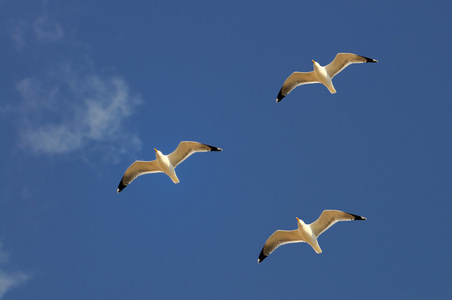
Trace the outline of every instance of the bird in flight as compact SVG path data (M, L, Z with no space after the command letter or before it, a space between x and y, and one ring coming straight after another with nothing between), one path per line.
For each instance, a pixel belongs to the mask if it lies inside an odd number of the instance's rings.
M167 155L162 154L162 152L154 148L156 155L156 160L150 161L135 161L125 172L118 186L117 191L119 193L136 178L141 175L151 173L157 173L162 172L169 176L175 184L180 182L175 172L175 168L182 162L191 155L196 152L221 151L223 150L220 148L192 141L182 141L178 146L171 154Z
M290 243L294 243L307 242L319 255L322 251L317 240L320 235L330 227L339 221L362 220L366 220L366 218L361 216L356 215L337 210L324 210L316 221L310 224L305 224L303 220L297 218L298 229L289 231L283 230L277 230L268 238L259 255L258 259L258 263L262 262L264 259L280 246Z
M351 64L356 63L376 63L378 60L350 53L338 53L332 62L326 66L322 66L316 61L312 60L314 68L314 70L310 72L294 72L285 80L275 102L279 102L295 88L301 85L308 84L321 83L326 86L331 93L335 95L336 91L332 82L333 77L340 73L345 68Z

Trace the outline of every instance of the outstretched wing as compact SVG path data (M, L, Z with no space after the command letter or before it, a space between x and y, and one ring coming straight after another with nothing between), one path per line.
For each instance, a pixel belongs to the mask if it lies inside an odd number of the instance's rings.
M310 72L295 72L290 75L285 81L283 84L282 88L281 88L277 97L276 102L279 102L295 88L300 85L317 83L319 82L316 77L313 70Z
M330 77L332 78L340 72L349 65L355 63L375 63L378 61L371 58L369 58L350 53L338 53L332 62L325 67L326 70Z
M175 151L168 155L170 161L174 168L195 152L220 151L223 149L220 148L192 141L182 141L178 146Z
M267 240L264 246L261 251L258 259L258 263L262 262L264 259L280 246L285 244L292 243L305 242L302 239L298 229L290 231L280 230L275 231Z
M337 222L342 221L361 220L365 220L367 218L356 215L344 212L337 210L324 210L316 221L311 224L309 224L314 234L318 237L326 230Z
M162 172L158 166L158 165L155 159L154 161L136 161L127 169L120 182L118 186L117 191L118 193L122 191L124 188L136 178L141 175L149 173L153 173Z

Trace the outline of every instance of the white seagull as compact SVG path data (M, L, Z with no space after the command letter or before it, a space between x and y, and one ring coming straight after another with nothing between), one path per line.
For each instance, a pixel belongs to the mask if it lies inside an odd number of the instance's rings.
M321 83L326 86L331 93L335 95L336 91L332 82L333 77L336 75L349 65L355 63L376 63L377 60L350 53L338 53L333 61L325 67L323 67L318 63L312 59L314 70L310 72L294 72L286 79L275 101L279 102L295 88L300 85L308 84Z
M192 141L181 141L175 151L168 155L165 155L160 151L154 148L156 155L156 160L150 161L136 161L127 169L118 186L117 191L119 193L130 183L136 178L141 175L151 173L157 173L162 172L168 175L174 183L179 183L179 180L175 172L175 168L182 162L191 155L196 152L221 151L223 150L220 148Z
M298 229L292 230L293 231L279 230L275 231L267 240L258 257L258 263L262 262L264 259L280 246L285 244L292 243L307 242L319 255L322 251L316 239L325 231L334 224L339 221L362 220L366 220L366 218L364 217L336 210L324 210L316 221L310 224L305 224L302 219L297 218Z

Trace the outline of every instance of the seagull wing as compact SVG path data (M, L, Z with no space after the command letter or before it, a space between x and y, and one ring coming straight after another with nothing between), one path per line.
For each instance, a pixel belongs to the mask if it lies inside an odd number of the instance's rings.
M300 233L298 229L290 231L280 230L275 231L267 240L264 246L261 251L258 259L258 263L262 262L264 259L280 246L286 244L291 243L306 242L302 238Z
M314 234L318 237L326 230L337 222L341 221L360 220L365 220L367 218L356 215L336 210L324 210L316 221L309 225L311 228Z
M290 75L285 81L277 97L276 102L279 102L295 88L300 85L317 83L320 81L318 81L316 76L313 71L309 72L295 72Z
M170 161L174 168L179 164L182 162L191 155L196 152L219 151L223 151L221 150L223 149L212 146L196 142L188 141L182 141L178 146L175 151L168 155L168 157Z
M349 65L355 63L375 63L378 61L371 58L369 58L350 53L338 53L332 62L325 67L325 68L331 79Z
M127 169L120 182L118 186L117 193L121 192L124 188L136 178L141 175L149 173L153 173L162 172L158 165L156 160L152 161L136 161Z

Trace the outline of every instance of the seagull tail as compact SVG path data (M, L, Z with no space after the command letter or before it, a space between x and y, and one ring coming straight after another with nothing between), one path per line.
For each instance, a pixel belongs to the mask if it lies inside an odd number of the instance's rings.
M336 92L336 91L332 83L329 85L324 85L327 87L331 94L335 94Z
M319 245L317 239L314 240L308 243L314 250L317 254L323 253L322 252L322 250Z
M322 250L318 244L318 242L313 248L317 254L323 253L322 252Z
M180 182L176 174L174 173L170 175L168 173L168 175L175 184L179 183Z

